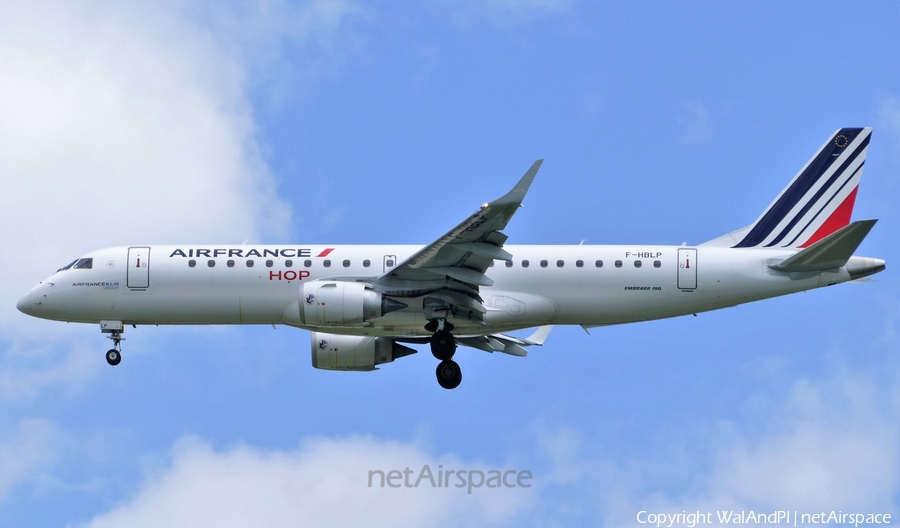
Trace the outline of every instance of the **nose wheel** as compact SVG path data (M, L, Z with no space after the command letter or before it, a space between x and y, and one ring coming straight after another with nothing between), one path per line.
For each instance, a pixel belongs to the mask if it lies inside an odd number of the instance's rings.
M117 366L121 361L121 341L126 340L122 335L122 330L103 330L103 332L108 334L107 338L113 341L114 347L106 352L106 360L110 366Z
M121 354L119 350L113 349L109 349L106 354L106 359L109 365L115 366L119 364L121 360Z
M436 374L439 385L446 389L453 389L459 386L462 380L462 376L460 368L458 364L452 360L457 348L455 336L449 331L453 327L447 324L445 320L441 319L430 323L431 328L425 327L431 330L435 330L430 341L431 351L435 358L441 361L436 370Z

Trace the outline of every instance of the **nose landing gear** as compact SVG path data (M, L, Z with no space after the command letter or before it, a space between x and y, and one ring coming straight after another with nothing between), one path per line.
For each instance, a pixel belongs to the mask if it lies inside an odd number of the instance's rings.
M108 334L107 338L113 341L113 348L106 352L106 359L109 365L113 366L118 365L121 361L121 342L126 339L121 335L124 331L124 326L122 322L118 321L101 321L101 333Z
M426 329L435 330L430 340L431 350L435 358L441 361L437 368L436 373L437 379L440 386L446 389L454 389L460 385L462 378L461 370L458 364L452 360L457 347L455 336L450 331L453 327L443 319L439 319L429 324Z

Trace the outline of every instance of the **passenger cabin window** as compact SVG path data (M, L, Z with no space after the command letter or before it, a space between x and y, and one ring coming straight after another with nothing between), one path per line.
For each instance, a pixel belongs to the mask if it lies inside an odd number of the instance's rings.
M92 269L92 264L93 258L82 258L77 261L74 265L73 269Z
M247 260L246 262L246 266L249 268L254 266L254 261L252 260Z
M272 260L266 260L266 264L265 262L266 267L273 267L273 263L274 264Z
M603 261L601 260L596 260L595 263L595 267L600 268L604 267L603 266Z
M284 264L286 265L284 266L288 268L292 267L293 263L293 261L291 260L286 260Z
M540 261L540 265L542 268L546 268L548 265L548 261L546 260L542 260Z
M576 267L580 268L584 266L584 261L582 260L577 260L576 263Z
M660 268L661 266L661 261L657 260L655 260L653 266L654 264L654 268Z
M366 267L370 267L371 263L371 261L367 259L363 261L363 266Z
M390 268L394 266L394 260L392 259L388 259L387 261L386 259L385 265Z
M511 260L507 260L505 263L506 267L510 268L511 267L513 266L513 261Z
M634 263L634 267L636 268L640 268L642 265L642 261L638 260L637 259Z
M234 267L235 263L235 261L233 260L228 260L226 264L228 265L226 266L230 268Z
M215 260L209 259L207 265L208 263L208 267L212 268L215 267Z
M523 260L521 264L523 268L528 268L530 264L529 260Z
M310 260L305 260L303 265L305 266L303 267L310 268L312 265L312 261Z
M344 267L349 267L350 265L350 260L343 260L342 265Z
M617 268L621 268L623 264L621 260L616 260L615 263L615 267Z
M492 260L491 262L490 260L489 267L493 267L495 264L496 263Z
M556 264L557 266L557 267L561 268L564 267L564 261L562 260L558 260Z
M323 262L324 267L330 267L331 265L331 261L327 259Z
M194 267L196 266L196 261L194 260L189 260L188 263L189 267L193 268Z

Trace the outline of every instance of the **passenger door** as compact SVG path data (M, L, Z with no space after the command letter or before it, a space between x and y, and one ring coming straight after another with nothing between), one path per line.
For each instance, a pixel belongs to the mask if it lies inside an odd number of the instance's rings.
M697 249L678 248L678 255L677 287L682 290L693 290L697 288Z
M150 247L130 247L128 251L127 288L149 288L149 273L150 251Z

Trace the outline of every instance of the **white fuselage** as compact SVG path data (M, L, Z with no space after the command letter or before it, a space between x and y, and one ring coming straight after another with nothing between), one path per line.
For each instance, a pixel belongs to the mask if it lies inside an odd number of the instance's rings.
M299 291L303 281L341 277L369 278L380 276L421 248L413 245L307 246L300 245L258 246L197 245L191 246L138 246L103 249L84 256L93 260L91 268L61 270L32 289L18 304L21 311L46 319L90 323L111 320L132 324L283 324L338 334L382 336L429 336L421 304L428 295L417 286L400 299L397 287L391 295L409 306L360 325L316 327L301 323ZM679 246L507 245L503 248L513 255L512 261L497 261L485 273L495 284L479 289L487 313L482 324L455 321L457 335L482 335L549 324L598 326L650 320L707 311L852 280L846 268L790 274L773 270L768 265L793 255L797 250Z

